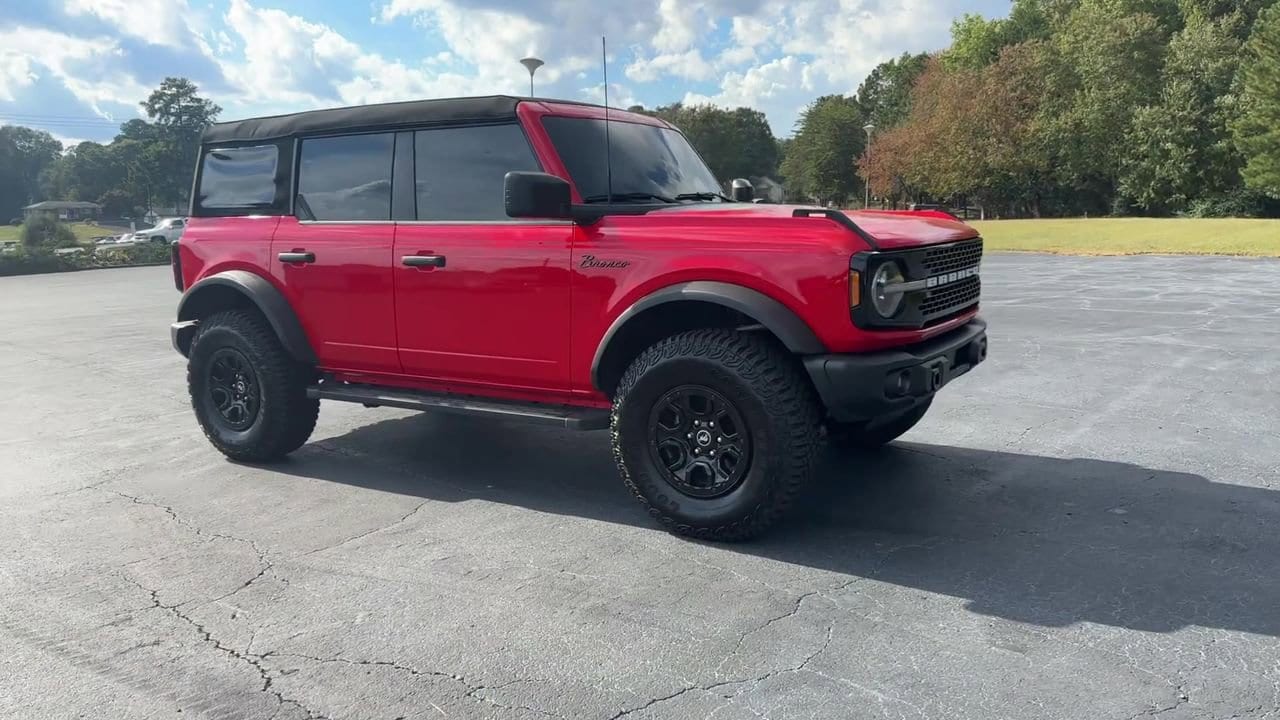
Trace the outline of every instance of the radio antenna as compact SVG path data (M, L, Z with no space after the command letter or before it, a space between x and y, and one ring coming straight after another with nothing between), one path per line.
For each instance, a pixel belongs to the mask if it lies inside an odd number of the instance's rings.
M607 204L612 205L612 179L611 156L611 141L608 94L607 55L606 37L602 36L602 63L604 82L604 102L605 114L606 148L607 192Z

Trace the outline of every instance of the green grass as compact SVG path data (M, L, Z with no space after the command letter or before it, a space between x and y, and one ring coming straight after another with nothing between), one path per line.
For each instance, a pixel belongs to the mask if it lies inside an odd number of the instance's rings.
M94 237L108 235L119 235L121 230L84 223L70 223L68 224L80 242L86 243ZM0 229L0 243L7 242L19 242L21 226L3 225Z
M1082 255L1205 254L1268 257L1280 257L1280 220L1217 219L1103 218L1099 219L1059 219L974 221L970 223L980 231L987 251L1025 251Z

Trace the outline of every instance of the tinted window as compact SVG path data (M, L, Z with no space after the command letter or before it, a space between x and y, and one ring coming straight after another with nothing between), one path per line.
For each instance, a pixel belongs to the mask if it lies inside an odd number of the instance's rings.
M511 171L539 171L540 167L521 129L515 125L498 125L426 130L417 132L415 138L417 205L419 218L425 220L506 220L503 192L504 176Z
M612 189L613 194L650 193L671 198L686 193L716 193L721 190L714 176L681 133L666 128L625 122L611 122L608 135L611 141ZM609 191L606 158L606 134L604 121L584 118L545 117L543 123L583 199L604 198Z
M340 137L304 139L302 143L298 184L299 206L303 200L315 220L390 220L393 134L373 134ZM301 209L298 216L305 217Z
M274 203L276 191L275 182L278 158L277 148L273 146L216 149L208 151L203 158L198 203L203 208L234 208L267 207Z

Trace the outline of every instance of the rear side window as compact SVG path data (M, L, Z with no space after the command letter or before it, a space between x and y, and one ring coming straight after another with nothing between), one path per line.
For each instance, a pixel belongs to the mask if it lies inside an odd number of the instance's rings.
M503 186L505 174L512 171L540 171L540 166L522 130L516 125L494 125L423 130L415 135L417 217L421 220L450 220L469 221L508 220L504 206Z
M219 210L236 209L266 208L273 205L276 197L276 177L279 158L277 146L273 145L212 149L206 152L202 163L198 196L198 205L203 208Z
M301 146L297 204L299 217L309 217L323 221L385 221L391 218L391 185L394 136L389 133L304 139Z

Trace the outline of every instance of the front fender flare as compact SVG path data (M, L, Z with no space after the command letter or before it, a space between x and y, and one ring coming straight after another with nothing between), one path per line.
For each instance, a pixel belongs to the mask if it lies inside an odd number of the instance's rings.
M202 316L222 308L210 303L213 298L228 291L237 293L245 298L261 312L281 342L287 352L298 361L313 365L317 363L317 357L298 318L287 300L279 290L262 276L243 270L228 270L204 278L185 291L178 305L178 319L180 323L198 320Z
M826 352L826 348L805 322L795 313L780 302L760 292L740 285L713 281L691 281L668 286L655 291L635 302L614 320L599 343L591 367L591 379L594 387L601 388L600 369L610 343L628 322L644 311L663 304L682 301L697 301L719 305L742 313L752 318L774 334L791 352L801 355L812 355Z

